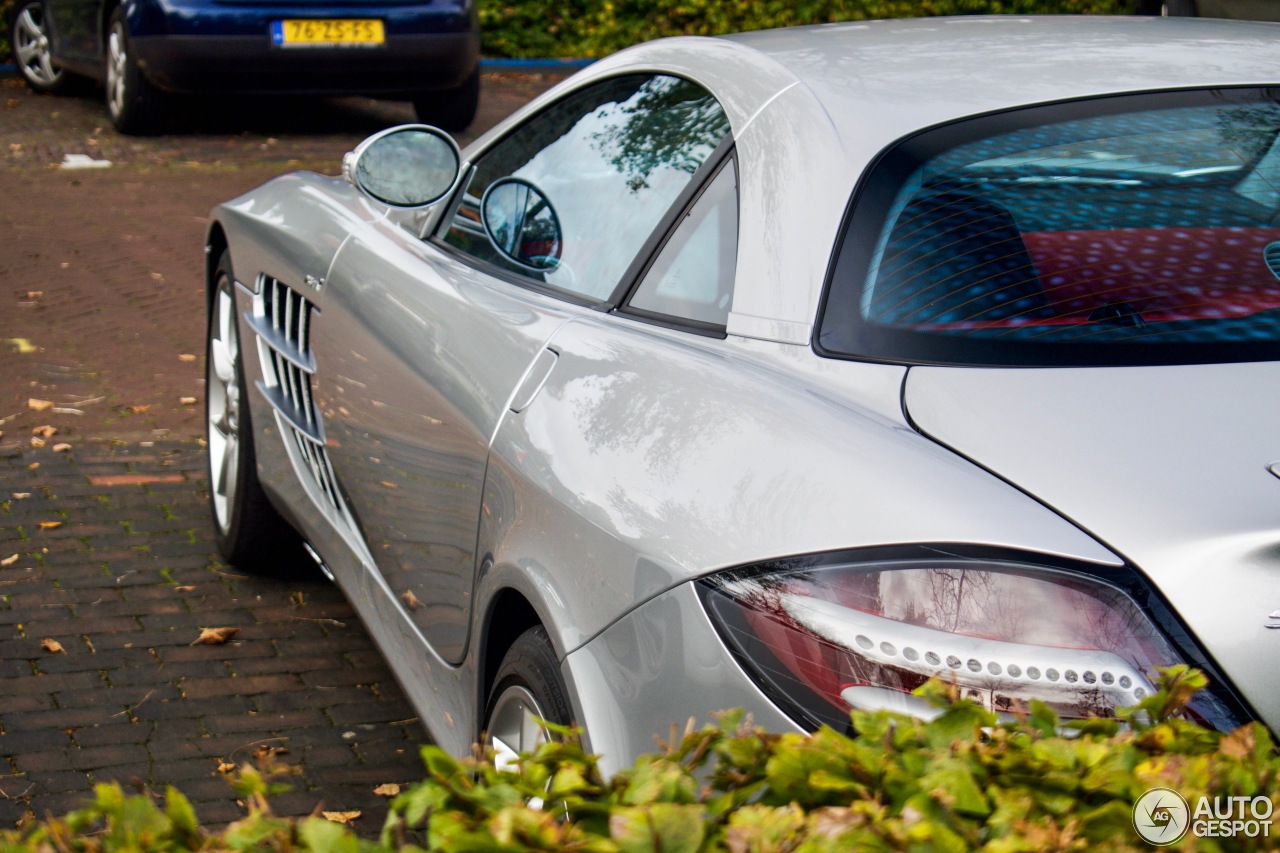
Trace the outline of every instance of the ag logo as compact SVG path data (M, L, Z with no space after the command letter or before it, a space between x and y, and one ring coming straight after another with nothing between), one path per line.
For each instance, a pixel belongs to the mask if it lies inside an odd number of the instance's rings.
M1165 788L1154 788L1144 793L1135 803L1133 810L1133 824L1139 835L1150 844L1164 846L1176 843L1187 833L1190 823L1190 809L1185 799L1175 791Z

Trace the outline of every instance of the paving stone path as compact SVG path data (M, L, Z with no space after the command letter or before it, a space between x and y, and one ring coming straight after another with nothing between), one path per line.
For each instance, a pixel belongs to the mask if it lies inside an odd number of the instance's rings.
M241 117L225 102L208 116L192 105L171 135L143 141L111 133L97 96L56 98L33 95L11 78L0 81L0 289L0 827L81 806L97 781L157 792L172 783L189 797L205 825L225 824L244 813L219 766L246 762L267 751L294 769L293 791L272 801L277 814L300 815L319 809L362 812L354 826L368 837L378 832L387 808L375 787L419 779L424 730L340 591L306 566L290 577L256 578L216 560L209 518L205 454L202 446L203 374L202 238L210 206L301 164L334 172L342 154L373 129L408 119L407 106L349 99L283 112L256 104ZM555 79L486 75L476 134ZM67 172L56 167L69 152L113 159L110 169ZM204 628L239 629L225 645L196 643Z

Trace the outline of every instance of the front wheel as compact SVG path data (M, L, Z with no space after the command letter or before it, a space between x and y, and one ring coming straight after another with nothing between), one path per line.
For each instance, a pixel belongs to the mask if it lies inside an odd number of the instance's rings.
M29 0L17 4L12 13L9 30L10 45L18 69L27 85L35 91L47 93L58 93L66 90L70 82L66 73L52 63L52 50L45 21L44 0Z
M464 131L474 120L478 107L480 88L480 75L478 66L458 88L448 90L424 92L414 97L413 102L417 117L420 122L452 132Z
M112 123L119 132L131 135L152 135L159 132L163 124L164 95L147 80L140 68L128 35L123 8L117 8L111 16L106 43L105 72L106 106Z
M568 726L571 715L556 656L545 629L539 625L525 631L513 644L504 657L489 696L482 730L498 768L503 769L514 765L519 754L531 752L550 737L541 721Z
M209 314L206 355L206 437L209 462L209 487L216 545L225 561L244 569L273 574L287 574L299 564L302 553L298 536L272 507L258 480L253 437L239 336L230 254L224 251L217 266L214 292Z

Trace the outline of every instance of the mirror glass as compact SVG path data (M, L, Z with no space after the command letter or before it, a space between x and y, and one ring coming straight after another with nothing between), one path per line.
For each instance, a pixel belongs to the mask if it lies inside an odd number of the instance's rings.
M459 171L460 159L457 147L449 137L441 131L425 126L408 126L389 131L370 139L357 150L352 177L360 189L379 201L399 207L420 207L436 201L443 197L454 184Z
M490 185L484 196L481 206L481 216L487 236L496 249L512 261L535 271L549 271L559 268L562 249L562 233L559 219L551 203L537 187L528 181L514 177L499 180Z

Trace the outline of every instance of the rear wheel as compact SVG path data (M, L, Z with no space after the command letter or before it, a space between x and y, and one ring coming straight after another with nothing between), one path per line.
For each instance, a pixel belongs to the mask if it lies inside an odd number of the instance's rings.
M302 552L299 538L270 504L258 480L249 407L247 401L230 256L225 251L218 264L208 326L206 357L207 382L206 405L206 435L209 464L209 488L217 548L226 561L244 569L277 574L287 573L298 566Z
M44 5L42 0L27 0L16 5L10 19L9 35L11 49L18 69L28 86L38 92L55 93L65 91L70 83L67 73L52 64L52 52L45 21Z
M487 745L492 748L495 763L500 770L513 765L520 753L530 752L550 737L541 721L568 726L571 715L555 652L543 626L536 626L524 632L514 643L503 658L487 703L483 729Z
M421 93L412 99L419 122L438 127L447 131L463 131L473 122L477 111L480 89L480 75L478 65L463 83L454 89Z
M119 132L132 135L151 135L159 132L163 125L164 95L147 80L140 69L128 35L123 8L117 8L110 18L106 43L105 74L106 104L110 119Z

